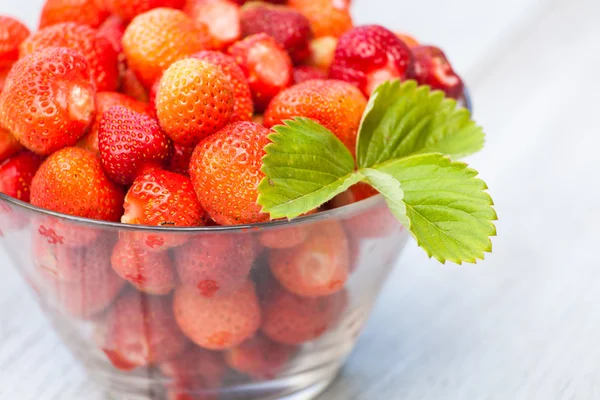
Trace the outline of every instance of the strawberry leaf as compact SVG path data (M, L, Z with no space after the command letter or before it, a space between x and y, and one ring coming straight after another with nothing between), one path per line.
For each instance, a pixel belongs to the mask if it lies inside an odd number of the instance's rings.
M413 81L401 82L397 80L384 83L377 88L371 97L361 123L357 145L357 156L358 166L362 168L373 167L384 162L417 154L438 152L453 157L460 157L474 153L483 147L484 137L482 129L471 120L470 112L466 109L457 107L456 101L444 98L443 92L430 90L429 86L419 86Z
M270 213L272 219L288 218L292 219L315 209L361 180L361 176L355 173L355 163L352 155L340 140L326 128L312 120L305 118L296 118L273 128L276 133L269 135L271 143L265 147L266 155L263 159L262 171L267 175L261 182L258 188L259 192L258 202L263 208L263 212Z
M394 215L408 230L411 225L410 221L407 216L406 204L403 201L404 194L399 182L392 175L373 169L363 169L360 172L367 182L381 194L383 195L390 209Z

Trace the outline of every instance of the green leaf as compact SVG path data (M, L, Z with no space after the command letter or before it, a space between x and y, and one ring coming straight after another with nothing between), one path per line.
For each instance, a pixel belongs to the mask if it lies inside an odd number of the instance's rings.
M475 176L479 174L462 162L453 162L448 158L440 154L423 154L388 162L376 168L380 172L390 174L400 183L404 195L403 200L406 206L406 213L411 223L410 229L419 244L428 254L443 263L449 261L457 263L468 262L474 263L479 259L484 259L484 252L491 252L492 248L490 237L496 235L496 229L493 223L497 218L492 199L486 192L487 188L486 184Z
M417 154L437 152L454 157L460 157L474 153L483 147L484 137L482 129L471 120L470 112L466 109L457 107L456 101L444 98L444 93L440 91L431 91L428 86L419 86L413 81L400 82L396 80L386 82L378 87L371 97L361 123L357 145L357 161L360 168L372 167L387 161Z
M379 193L383 195L389 208L399 221L408 229L410 229L411 223L407 215L406 205L403 201L403 191L398 181L392 176L374 169L363 169L360 172L366 179L369 184L376 189Z
M261 182L258 188L259 192L258 202L263 208L263 212L270 213L272 219L288 218L292 219L315 209L361 180L361 176L355 172L355 162L352 155L340 140L326 128L312 120L305 118L284 121L285 125L273 127L275 133L268 136L272 142L265 147L266 155L263 159L262 171L267 175Z

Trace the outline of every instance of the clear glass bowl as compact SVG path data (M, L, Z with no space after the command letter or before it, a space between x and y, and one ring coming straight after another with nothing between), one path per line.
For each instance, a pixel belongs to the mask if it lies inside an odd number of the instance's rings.
M33 288L42 307L65 343L85 367L91 378L117 399L312 399L331 382L353 347L384 281L410 236L393 217L380 195L345 207L308 216L295 220L248 226L176 229L165 227L155 228L101 222L67 216L43 210L0 194L0 243L9 255L8 263L18 269ZM131 256L133 243L146 264ZM243 344L231 350L240 340Z

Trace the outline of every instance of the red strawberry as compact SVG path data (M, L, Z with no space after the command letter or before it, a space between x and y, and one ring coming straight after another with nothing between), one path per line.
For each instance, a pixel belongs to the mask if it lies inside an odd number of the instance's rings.
M184 5L186 0L105 0L108 10L113 13L128 21L139 15L156 8L168 8L181 9Z
M19 21L10 17L0 15L0 69L9 68L19 57L19 45L29 36L30 32L28 28Z
M42 10L40 21L40 29L52 25L65 22L74 22L95 27L99 26L109 15L103 0L46 0L45 4Z
M243 285L247 278L255 258L254 248L251 239L236 235L218 234L213 235L207 234L192 240L183 247L176 249L175 254L176 264L181 283L186 286L196 289L198 294L207 297L226 295L231 293Z
M265 114L265 126L270 128L294 117L301 116L310 118L322 124L334 133L348 148L354 154L356 146L356 138L362 117L368 101L359 90L349 83L336 80L311 80L291 87L283 91L273 99Z
M33 34L21 44L20 53L22 57L50 47L62 47L76 50L84 56L87 62L98 91L113 91L117 89L118 81L118 55L109 40L95 29L88 26L75 23L69 22L58 24L44 28Z
M414 72L412 76L420 85L429 85L432 89L444 91L448 97L459 99L463 94L464 88L464 84L461 78L455 72L443 51L436 47L432 46L418 46L412 48L415 61Z
M311 80L323 80L327 79L328 75L322 70L318 68L309 66L299 66L295 67L293 72L294 82L296 84Z
M9 74L4 91L0 95L0 124L9 130L24 146L38 154L47 155L66 146L74 145L85 132L95 115L95 89L85 59L74 50L62 48L48 48L18 61Z
M122 214L123 206L123 191L109 180L104 173L99 160L91 153L79 148L69 147L58 151L50 156L40 167L33 180L31 187L31 203L39 207L66 214L87 218L109 221L118 221Z
M271 132L264 127L251 122L239 122L228 125L224 129L201 142L195 149L190 165L190 176L199 200L214 221L221 225L235 225L269 221L269 216L261 212L261 207L256 203L258 195L257 186L265 175L261 172L262 160L265 154L264 147L269 143L268 136Z
M141 292L157 295L166 295L175 287L176 281L176 277L172 267L170 258L168 252L149 252L139 247L135 243L122 238L114 248L111 259L113 270L122 278L128 281Z
M334 59L330 72L330 78L343 80L352 83L361 89L365 95L369 96L378 85L390 79L404 79L412 74L413 66L413 58L409 47L392 32L380 26L372 25L354 28L340 37L336 50Z
M194 151L194 147L187 147L176 144L174 146L174 151L170 161L166 168L169 171L184 175L189 177L189 167L191 158Z
M4 89L4 88L7 76L10 71L10 67L6 67L4 68L0 68L0 94Z
M226 372L226 366L224 362L222 354L219 352L206 350L195 346L174 359L160 364L159 368L163 375L181 382L196 382L197 386L202 386L206 388L219 388Z
M306 59L310 53L309 48L309 43L312 38L312 33L309 20L299 12L291 8L284 6L276 6L258 3L243 7L241 15L241 24L242 36L246 37L254 34L265 33L274 38L276 42L288 52L295 63L299 63Z
M274 39L265 33L250 36L243 40L236 43L230 47L229 52L241 67L248 79L257 111L263 111L274 96L287 87L292 83L292 62L286 51L278 45Z
M153 118L121 106L115 106L104 112L100 120L100 125L98 135L100 155L103 167L107 174L113 181L124 185L131 184L143 168L148 165L165 166L173 153L173 145L171 141Z
M203 51L190 56L192 57L219 66L224 74L225 74L233 86L234 92L234 99L233 112L229 122L246 121L250 121L253 113L253 106L252 95L248 81L245 76L243 70L238 66L233 57L217 51Z
M43 160L42 157L30 152L22 152L0 163L0 192L25 202L30 202L30 187L34 176Z
M125 32L127 25L125 21L119 17L115 15L110 15L98 28L98 33L106 37L110 42L118 55L123 52L122 42L122 38Z
M233 112L234 98L233 85L220 67L197 59L189 58L174 63L165 72L161 79L156 98L156 107L158 119L161 126L174 142L186 146L196 145L199 141L223 128L229 121Z
M223 49L230 45L239 39L241 34L240 21L240 9L238 5L229 0L188 0L184 11L198 24L206 25L210 33L214 40L214 45L216 49Z
M260 234L260 242L262 246L271 249L285 249L297 246L304 242L307 238L310 232L307 226L298 225L300 226L287 227L287 226L279 228L277 227L273 227L265 231Z
M227 363L232 369L246 374L255 379L273 379L279 374L291 357L295 350L295 347L289 346L274 342L261 335L257 335L241 344L241 345L226 352L225 357Z
M24 149L19 143L15 137L8 131L4 129L0 128L0 163L12 156Z
M260 0L262 1L274 4L282 4L286 3L287 0ZM249 2L256 1L254 0L232 0L235 2L241 5L242 5Z

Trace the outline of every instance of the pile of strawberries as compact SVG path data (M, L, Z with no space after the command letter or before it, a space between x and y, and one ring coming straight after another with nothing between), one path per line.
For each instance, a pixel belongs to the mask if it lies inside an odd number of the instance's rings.
M296 116L310 117L328 128L354 153L358 127L371 92L386 79L414 79L459 99L464 86L439 48L420 45L415 39L374 25L354 27L347 0L284 0L265 2L221 0L47 0L42 12L39 31L32 33L19 21L0 15L0 192L48 210L84 218L151 226L184 227L249 224L270 221L257 204L257 185L264 176L261 167L270 128ZM101 345L115 366L125 370L157 364L163 373L185 383L198 367L207 372L211 386L223 376L222 350L230 367L257 378L273 377L299 344L316 339L334 323L346 304L344 286L352 267L353 239L339 223L325 223L309 229L289 228L287 232L264 233L256 243L240 235L219 233L190 240L180 235L124 230L117 239L81 227L65 229L63 221L54 218L41 225L34 246L37 263L53 282L55 294L67 313L86 319L104 312ZM374 192L359 184L334 200L329 207L341 206L372 196ZM256 260L269 266L269 279L250 279ZM190 341L198 346L189 352ZM307 274L306 264L315 272Z

